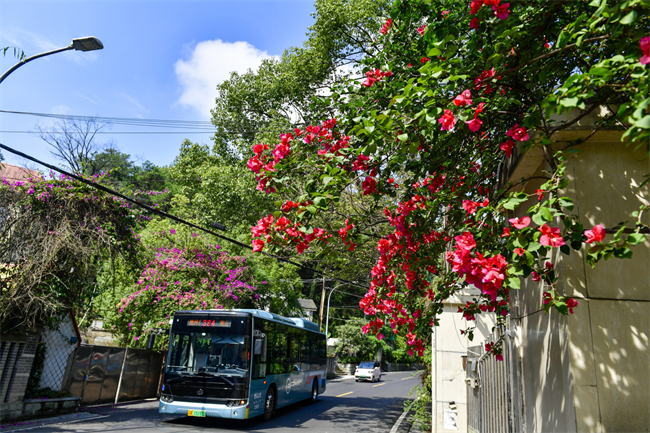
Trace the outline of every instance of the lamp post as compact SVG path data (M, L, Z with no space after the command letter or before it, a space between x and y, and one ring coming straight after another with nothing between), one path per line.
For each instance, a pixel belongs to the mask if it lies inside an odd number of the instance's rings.
M74 49L80 51L90 51L103 49L103 44L98 38L90 36L81 38L73 39L71 44L69 46L38 54L27 58L19 62L4 73L0 78L0 83L15 70L26 63L36 59L42 57L61 52Z
M332 293L338 288L345 284L340 284L331 290L331 291L328 296L327 306L326 325L325 332L326 338L327 340L328 331L329 313L330 301Z

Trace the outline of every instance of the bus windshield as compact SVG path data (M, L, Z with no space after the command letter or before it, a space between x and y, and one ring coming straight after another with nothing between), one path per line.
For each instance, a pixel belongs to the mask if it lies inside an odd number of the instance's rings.
M225 316L221 317L209 315L211 317L181 317L174 321L171 334L169 359L166 368L166 372L195 375L199 373L212 375L237 376L243 377L248 375L250 355L250 340L247 319L243 317Z

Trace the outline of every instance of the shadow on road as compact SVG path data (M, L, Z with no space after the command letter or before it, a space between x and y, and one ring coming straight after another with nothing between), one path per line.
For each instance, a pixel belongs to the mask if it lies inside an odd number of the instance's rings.
M272 429L299 429L304 430L308 428L303 424L313 420L319 421L332 426L336 430L345 430L351 432L388 432L404 410L404 398L397 398L375 397L350 399L327 396L319 396L319 401L312 405L304 402L294 404L277 410L273 418L268 422L264 422L262 416L242 421L214 418L201 418L183 417L164 421L160 424L179 426L238 431L254 431Z

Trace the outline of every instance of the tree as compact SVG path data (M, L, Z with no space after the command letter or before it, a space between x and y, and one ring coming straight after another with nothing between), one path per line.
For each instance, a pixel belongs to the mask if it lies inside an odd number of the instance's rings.
M113 142L100 143L95 139L98 133L108 128L109 124L98 121L90 116L81 120L71 119L60 119L52 126L45 128L41 125L36 125L40 137L53 148L51 154L65 163L67 167L75 173L93 176L107 169L111 163L121 159L124 155L117 151Z
M304 46L299 48L293 47L285 51L280 59L265 59L256 72L251 71L241 74L233 73L230 79L223 82L217 88L219 92L212 114L212 120L217 129L215 136L216 153L226 161L245 161L251 154L251 145L275 137L295 124L309 122L316 115L311 106L311 97L317 92L325 92L342 77L354 72L355 67L364 56L374 54L373 35L381 26L381 18L387 11L388 0L316 0L315 5L315 23L309 30Z
M367 335L360 330L365 323L364 319L352 319L337 328L337 335L338 341L336 342L334 350L340 361L344 363L356 363L374 359L380 346L380 344L376 337Z
M387 322L396 334L402 330L413 353L423 355L431 324L436 325L444 302L465 284L477 287L483 294L460 310L468 321L485 311L498 312L499 322L509 314L509 290L518 288L521 277L545 281L544 307L569 315L578 304L574 299L562 296L555 288L556 273L546 260L557 248L567 255L571 249L585 249L590 265L602 259L631 257L631 246L644 241L643 206L636 214L634 227L585 227L572 212L574 204L560 193L567 184L563 164L567 153L580 142L571 142L559 153L551 147L553 135L602 106L607 112L596 128L623 126L623 138L633 146L647 144L650 126L647 66L650 57L647 0L610 5L603 1L502 3L498 0L473 0L470 5L459 1L397 0L377 39L376 55L364 60L365 81L360 85L350 82L335 86L331 95L313 102L321 111L321 122L283 134L272 146L255 146L248 166L258 175L258 188L269 194L294 196L253 228L255 250L276 251L292 247L299 253L311 245L329 249L332 243L354 244L358 225L375 212L341 215L339 226L324 229L316 218L347 195L358 191L382 206L390 232L377 242L379 257L371 273L371 287L360 305L372 319L363 329L377 334ZM530 198L525 193L507 193L512 184L497 190L498 165L517 148L525 150L535 145L542 150L551 169L534 197L539 199L524 218L505 220L504 211L515 209ZM550 115L573 109L582 110L576 120L552 121ZM291 189L299 175L303 190ZM563 228L553 226L555 217L563 221ZM606 231L614 235L608 242L603 239ZM497 344L490 349L500 358Z
M101 269L104 255L120 256L127 262L137 262L138 240L134 230L140 219L140 213L132 210L124 201L79 182L62 176L54 179L32 178L22 181L0 183L0 298L1 324L5 333L46 323L65 309L73 308L78 317L83 319L92 308L94 297L101 293L95 279ZM95 181L103 182L99 176Z

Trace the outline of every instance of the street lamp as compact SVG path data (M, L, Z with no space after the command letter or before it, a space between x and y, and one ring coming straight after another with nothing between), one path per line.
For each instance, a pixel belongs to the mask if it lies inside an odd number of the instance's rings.
M345 284L340 284L331 290L331 291L328 296L327 307L326 326L325 332L326 338L327 340L328 330L329 312L331 295L335 290Z
M71 44L69 46L38 54L27 58L19 62L4 73L0 78L0 83L15 70L26 63L38 58L46 56L60 52L74 49L80 51L90 51L103 49L103 44L98 38L90 36L81 38L73 39Z

